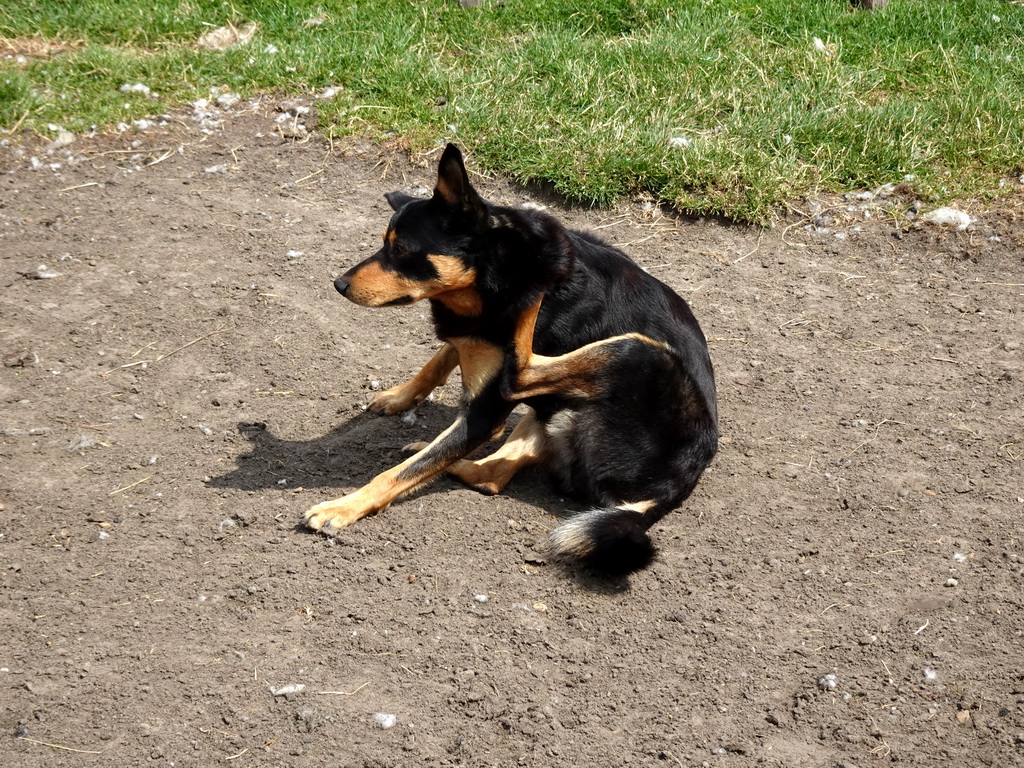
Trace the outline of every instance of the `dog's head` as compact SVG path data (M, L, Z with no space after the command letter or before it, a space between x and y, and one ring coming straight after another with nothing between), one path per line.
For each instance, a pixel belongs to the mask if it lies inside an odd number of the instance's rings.
M475 235L487 224L487 206L470 184L460 150L450 143L441 157L435 189L432 198L422 200L396 191L385 196L395 211L383 235L383 244L380 250L335 280L335 287L343 296L360 305L372 307L405 305L422 299L438 299L460 314L478 314L480 300L474 289L476 278L475 258L468 247Z

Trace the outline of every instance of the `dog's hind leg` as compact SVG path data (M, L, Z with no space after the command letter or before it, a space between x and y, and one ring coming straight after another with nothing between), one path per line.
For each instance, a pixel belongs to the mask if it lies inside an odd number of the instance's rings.
M537 418L532 408L513 429L505 443L497 451L486 457L473 461L460 458L444 471L482 494L493 495L499 494L518 471L541 461L546 453L547 435L544 426Z
M610 362L629 360L633 354L669 354L667 346L641 334L629 333L594 342L564 355L552 357L531 353L520 358L511 397L517 400L552 394L570 398L589 398L601 394L602 380Z
M379 393L368 406L372 410L390 415L411 409L423 401L437 387L443 385L459 362L459 355L457 349L449 343L445 343L429 362L409 381Z
M628 333L596 341L565 354L553 357L533 353L533 338L538 315L543 300L542 296L519 317L514 335L514 348L516 359L516 374L511 387L506 382L503 393L509 400L522 400L526 398L552 394L575 398L588 398L599 394L602 373L613 358L625 359L638 350L648 353L653 349L663 354L668 352L667 345L637 333Z

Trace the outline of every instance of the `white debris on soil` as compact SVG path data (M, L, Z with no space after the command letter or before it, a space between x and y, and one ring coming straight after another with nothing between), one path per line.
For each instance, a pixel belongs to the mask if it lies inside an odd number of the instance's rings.
M952 556L953 561L960 564L968 563L968 555L958 552L954 552Z
M937 679L937 672L933 669L929 667L925 667L923 670L923 676L926 680L933 681Z
M204 435L209 436L213 434L213 430L209 427L201 423L195 425L198 430Z
M958 580L955 578L950 578L945 581L945 587L956 587L958 584Z
M7 428L0 428L0 435L12 437L17 436L32 436L46 434L51 430L47 427L38 427L26 429L6 427Z
M284 697L289 700L293 697L305 691L306 685L299 683L291 683L276 688L272 687L269 688L271 695L275 698Z
M210 174L227 172L228 167L227 163L210 166L204 169L204 173Z
M297 250L291 249L285 253L287 258L292 259L296 259L303 256L305 252Z
M818 680L818 686L820 690L827 691L835 690L838 682L836 673L827 673Z
M61 273L50 270L45 264L40 264L34 272L26 273L22 273L27 277L31 279L50 279L55 278L61 275Z
M410 410L404 414L401 418L402 422L408 426L414 426L417 422L417 415L415 410Z
M489 601L488 595L484 594L476 594L473 598L475 602L481 603L485 603Z
M397 716L389 713L375 713L373 716L373 720L377 726L383 730L389 729L395 726L397 722Z
M241 99L240 95L230 92L217 94L214 100L217 105L223 109L231 107L238 103Z
M687 137L681 136L676 137L671 137L668 142L670 147L677 148L686 148L692 146L692 140Z
M75 134L64 129L59 129L56 137L46 148L47 153L51 154L55 151L63 148L71 144L75 141Z
M70 440L66 446L66 450L72 453L90 448L96 446L96 440L90 436L84 435L80 435Z
M960 231L964 230L976 220L964 211L950 207L942 207L921 215L923 219L931 223L942 226L954 226Z
M226 518L219 523L218 527L219 531L223 533L227 533L232 531L236 528L236 524L234 520L230 518Z

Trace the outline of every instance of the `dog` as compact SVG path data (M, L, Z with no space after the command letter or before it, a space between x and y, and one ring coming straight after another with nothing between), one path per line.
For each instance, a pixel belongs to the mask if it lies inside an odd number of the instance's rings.
M347 496L313 506L303 515L306 526L330 533L386 508L395 500L444 473L485 494L498 494L519 470L542 461L552 467L561 490L599 506L574 516L550 535L550 549L555 558L609 576L622 576L649 566L656 553L647 530L688 498L718 449L715 378L705 338L687 302L617 249L587 232L569 230L546 212L499 206L483 200L471 184L460 149L449 143L440 159L436 185L431 198L415 198L396 191L385 196L393 211L381 249L334 280L335 289L350 301L366 307L394 307L427 300L441 348L412 380L378 394L368 407L385 415L406 411L420 403L459 366L464 394L456 421L431 442L406 446L416 453ZM529 407L498 451L475 461L464 457L501 434L513 409L521 403Z

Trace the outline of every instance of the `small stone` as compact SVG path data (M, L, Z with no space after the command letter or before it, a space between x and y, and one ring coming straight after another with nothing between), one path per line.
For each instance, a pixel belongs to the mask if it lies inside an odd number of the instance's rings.
M72 453L96 446L96 440L91 437L84 435L79 435L71 440L66 446L66 450Z
M818 688L825 691L835 690L838 682L836 673L829 673L818 679Z
M375 713L373 716L373 720L380 729L385 730L392 728L397 724L397 715L386 713Z
M486 594L476 594L473 598L476 602L480 603L484 603L488 602L489 598Z
M945 587L954 587L958 585L958 580L955 578L950 578L945 581Z
M291 684L287 684L276 688L272 687L269 689L272 697L277 698L283 697L289 700L293 697L304 692L306 687L305 684L293 683Z

